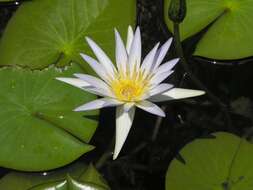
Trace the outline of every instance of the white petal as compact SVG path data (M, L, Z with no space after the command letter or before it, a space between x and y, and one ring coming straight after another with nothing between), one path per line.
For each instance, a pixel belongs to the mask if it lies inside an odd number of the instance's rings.
M97 78L90 75L84 74L75 74L73 75L88 83L94 87L99 90L101 90L101 92L106 93L107 96L113 97L113 95L111 91L109 86L103 81L102 80Z
M55 78L58 80L66 83L71 85L82 89L86 87L90 86L90 84L80 79L75 78L71 78L57 77L59 78Z
M86 38L86 39L89 45L93 51L100 63L103 64L103 65L107 71L110 75L112 77L114 77L115 69L115 68L112 62L104 52L94 41L87 37Z
M124 75L126 72L126 66L128 58L126 50L123 42L121 37L120 36L120 35L116 29L115 28L115 33L116 49L116 61L119 72L120 70Z
M108 81L107 72L106 74L105 67L96 61L96 60L89 56L81 53L80 55L82 56L82 57L89 65L97 74L100 78L106 81Z
M128 55L130 53L130 49L132 44L133 38L134 37L133 30L131 26L129 26L128 28L127 41L126 48Z
M95 87L103 89L109 89L109 87L105 82L98 78L87 74L76 73L73 75L80 79L86 82Z
M158 54L156 62L154 68L155 69L161 64L163 60L166 55L168 50L169 50L170 47L172 42L172 38L170 38L159 50L159 54Z
M124 106L124 110L127 112L136 104L132 102L127 102L129 103L125 103Z
M173 100L187 98L198 96L204 95L205 93L204 91L198 90L185 89L179 88L173 88L161 94L154 96L150 98L150 101L157 102L159 102Z
M137 103L136 102L136 106L143 110L153 114L156 115L163 117L165 117L165 114L163 110L159 107L151 102L145 100Z
M79 88L90 93L100 96L109 96L108 92L104 90L100 89L98 89L92 86L88 83L80 79L74 78L64 78L58 77L60 78L55 78L58 80L69 84ZM114 95L110 96L113 97L114 97Z
M164 93L165 91L169 91L168 90L173 88L173 85L171 84L163 83L161 84L160 84L156 86L152 89L149 91L149 96L155 96L153 95Z
M148 53L144 59L142 64L141 66L141 70L144 71L145 69L146 73L149 73L151 68L152 68L152 66L154 62L155 56L157 52L158 46L159 48L159 43L157 43L152 50Z
M124 105L116 108L116 135L114 152L113 157L114 161L117 158L125 142L128 135L133 122L134 117L135 113L135 107L133 107L128 111L125 110Z
M172 74L174 71L168 71L170 72L166 72L154 75L150 81L150 84L155 85L159 84Z
M114 98L115 97L112 93L108 93L108 91L102 89L98 89L98 88L91 86L89 86L85 88L82 88L83 90L96 95L104 97L110 97Z
M176 58L176 59L171 60L163 64L155 70L155 74L158 75L165 72L168 72L178 63L179 59L180 58Z
M133 74L134 68L139 69L140 64L141 60L141 36L139 27L137 27L133 40L130 51L129 58L130 74Z
M121 104L123 103L114 99L108 98L100 98L102 99L98 99L87 103L81 106L77 107L74 111L86 111L98 109L105 107L111 107L116 106Z

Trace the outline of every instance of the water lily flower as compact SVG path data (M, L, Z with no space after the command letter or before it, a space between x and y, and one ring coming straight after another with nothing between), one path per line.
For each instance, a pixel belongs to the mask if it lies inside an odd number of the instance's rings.
M115 34L116 48L115 52L116 62L116 67L113 63L100 47L92 40L90 38L86 37L87 42L94 53L97 59L95 59L85 54L81 54L82 58L87 62L100 78L95 77L87 74L74 74L75 78L56 78L59 80L89 92L103 97L80 106L73 111L85 111L103 108L106 107L116 106L116 139L113 159L116 159L123 146L133 122L136 107L155 115L165 117L164 111L152 102L158 102L191 97L203 95L205 91L176 88L173 88L173 84L162 83L165 79L173 73L172 69L180 59L174 59L162 64L161 64L172 42L171 38L159 48L159 42L147 55L142 62L141 59L141 36L139 26L134 33L132 29L129 25L128 32L127 41L125 46L121 37L117 30L115 28Z

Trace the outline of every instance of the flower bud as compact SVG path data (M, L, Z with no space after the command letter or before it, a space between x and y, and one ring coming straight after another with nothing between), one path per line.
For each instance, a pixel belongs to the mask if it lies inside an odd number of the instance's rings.
M186 0L171 0L169 8L168 15L170 19L171 20L176 23L181 23L184 19L186 15Z

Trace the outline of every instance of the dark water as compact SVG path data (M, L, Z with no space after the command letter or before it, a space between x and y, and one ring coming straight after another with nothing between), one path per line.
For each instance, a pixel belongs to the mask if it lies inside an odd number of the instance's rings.
M175 157L179 158L178 153L183 146L192 140L199 137L204 137L208 138L209 134L216 131L227 131L241 135L251 127L253 119L252 106L253 88L251 87L253 79L253 64L250 58L245 60L224 62L216 60L207 60L202 58L190 57L197 37L188 40L183 44L186 52L186 56L189 60L191 69L196 76L218 97L227 105L233 126L228 127L227 122L223 114L216 105L211 102L206 96L197 99L173 102L167 104L166 112L167 116L162 122L156 140L151 140L154 133L154 128L157 118L153 116L138 110L135 119L134 124L120 158L115 161L108 160L100 170L108 181L113 190L145 190L164 189L165 174L170 161ZM163 16L162 1L138 0L138 16L137 20L143 32L142 35L145 53L149 51L157 41L163 42L171 36L162 20ZM99 119L100 125L91 143L98 147L92 152L80 159L84 161L93 161L99 158L107 147L114 133L114 115L114 109L107 109L102 111ZM176 67L177 72L168 80L172 83L185 88L196 88L180 65ZM8 20L18 5L9 3L0 5L0 32L3 31ZM0 169L0 175L4 174L9 170L5 169ZM168 57L176 57L175 52L172 51ZM239 104L242 109L243 111L237 110Z

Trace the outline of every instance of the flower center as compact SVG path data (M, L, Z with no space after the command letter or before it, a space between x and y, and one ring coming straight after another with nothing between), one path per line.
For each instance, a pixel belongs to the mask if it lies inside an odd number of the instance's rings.
M136 86L130 85L128 85L128 84L124 86L121 90L121 95L128 98L129 99L135 94L137 94L135 93L139 90L135 88L137 87Z
M127 102L133 101L137 101L141 100L141 98L145 91L145 85L144 85L139 82L134 80L124 79L120 79L112 82L112 89L114 93L117 98L118 99L122 101L129 101Z

